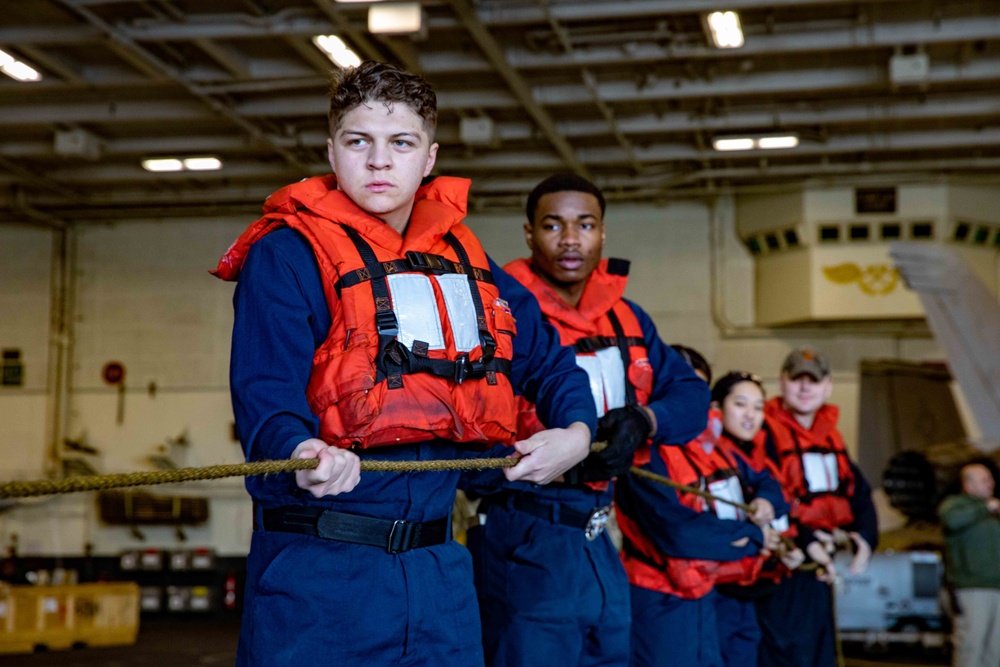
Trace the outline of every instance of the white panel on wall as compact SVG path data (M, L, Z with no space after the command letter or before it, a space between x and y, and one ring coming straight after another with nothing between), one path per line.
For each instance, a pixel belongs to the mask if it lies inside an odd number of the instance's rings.
M46 422L52 262L53 232L36 227L0 225L0 349L20 350L20 360L23 365L23 386L0 387L0 449L4 454L0 459L0 469L5 477L29 478L39 475L44 467L47 432Z
M112 360L124 363L127 370L126 386L145 388L151 382L166 388L222 388L227 386L232 316L232 284L222 282L207 273L216 266L217 260L246 225L205 222L139 223L81 227L78 238L78 286L74 388L102 388L100 372L105 363Z
M23 388L0 388L0 400L11 392L46 391L47 373L51 294L51 270L53 247L53 232L37 227L0 225L0 348L20 349L25 371Z

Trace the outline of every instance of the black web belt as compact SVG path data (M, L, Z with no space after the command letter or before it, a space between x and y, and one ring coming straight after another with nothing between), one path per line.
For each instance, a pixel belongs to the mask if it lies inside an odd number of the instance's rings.
M544 520L579 529L584 529L588 526L594 511L579 511L557 503L539 501L529 493L512 493L511 507L516 510L527 513Z
M342 513L310 506L286 506L262 510L264 530L297 533L335 541L380 547L392 555L417 548L423 548L441 544L448 540L449 517L423 523L385 519Z

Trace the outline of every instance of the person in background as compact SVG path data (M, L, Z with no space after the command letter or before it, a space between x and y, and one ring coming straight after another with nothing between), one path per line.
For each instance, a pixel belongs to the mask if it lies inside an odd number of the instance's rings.
M850 458L837 425L839 409L828 403L833 387L830 366L825 357L813 347L801 347L788 354L781 367L779 382L781 394L765 402L765 452L780 473L786 496L793 500L792 522L796 525L797 543L809 559L823 568L814 573L800 568L779 584L771 595L758 599L757 608L762 634L759 656L760 667L834 667L837 655L831 584L834 576L833 544L847 544L856 551L849 567L852 573L864 572L878 539L877 519L868 483Z
M623 537L622 559L631 585L632 617L632 655L629 663L634 667L719 667L723 665L716 612L715 584L720 568L728 562L752 568L746 560L769 555L780 546L780 535L768 523L789 511L779 484L769 473L757 471L723 445L723 416L714 408L709 411L707 430L684 446L660 445L640 453L635 462L644 469L722 498L754 508L750 515L735 506L675 489L633 474L620 478L615 498L618 519ZM673 346L706 382L711 380L710 369L703 356L689 347Z
M392 66L369 61L340 73L330 97L328 156L334 174L306 179L281 189L266 200L264 217L249 227L220 260L217 276L237 280L230 381L237 427L247 459L316 459L318 467L288 475L251 476L246 483L254 502L255 525L247 566L247 584L237 661L238 665L482 665L480 629L469 553L449 537L449 518L459 473L360 474L360 459L410 461L465 458L496 443L513 444L522 459L503 473L508 479L541 484L551 481L586 457L597 422L586 375L542 319L535 298L489 259L474 234L464 225L469 181L445 176L427 180L435 163L436 96L425 80ZM532 398L549 429L515 444L515 391Z
M600 415L597 438L607 446L591 454L557 483L546 486L507 481L495 473L468 474L468 484L483 498L479 511L484 524L470 532L469 545L474 557L487 665L518 667L537 665L624 665L629 655L629 589L617 552L603 528L610 509L614 478L630 469L636 449L644 448L649 440L670 442L692 437L703 428L709 390L677 354L662 342L651 319L637 304L623 298L630 263L619 259L601 259L605 237L605 199L592 182L572 174L557 174L540 182L528 196L524 233L531 257L510 262L504 269L537 297L544 317L558 330L562 343L575 349L577 364L588 372L592 393L590 403ZM519 402L518 437L525 438L546 428L546 418L529 396Z
M939 513L946 542L946 577L950 586L954 588L958 609L954 610L953 667L994 667L1000 664L1000 499L995 497L995 481L992 473L984 464L972 463L961 469L961 494L946 497L940 506Z
M770 526L782 534L783 540L776 553L771 556L759 555L721 564L716 579L716 612L723 665L727 667L756 667L761 633L753 600L773 590L773 584L804 561L804 554L789 541L796 535L789 525L787 514L771 520ZM763 431L765 392L759 376L745 371L732 371L715 381L712 391L712 407L721 413L722 432L717 445L735 458L742 459L757 472L778 480L780 476L776 468L765 456Z

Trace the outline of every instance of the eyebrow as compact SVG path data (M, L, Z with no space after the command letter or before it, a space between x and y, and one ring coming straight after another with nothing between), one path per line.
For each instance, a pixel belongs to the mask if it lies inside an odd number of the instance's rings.
M561 221L567 219L560 215L555 213L550 213L545 215L541 218L541 222L545 220L550 219ZM597 216L589 213L585 213L580 215L576 216L575 220L591 219L596 220ZM568 219L574 219L573 217Z

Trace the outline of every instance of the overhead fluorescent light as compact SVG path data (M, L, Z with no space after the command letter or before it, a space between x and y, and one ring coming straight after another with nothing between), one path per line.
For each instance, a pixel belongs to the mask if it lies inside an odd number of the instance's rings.
M790 133L788 134L773 134L741 137L729 136L715 137L712 141L713 148L718 151L739 151L756 149L780 149L795 148L799 143L798 134Z
M217 157L194 157L183 159L183 165L186 170L197 171L217 170L222 168L222 162Z
M753 138L748 137L744 138L715 138L712 142L714 149L718 151L734 151L749 150L754 148L755 142Z
M763 149L774 149L793 148L799 145L799 139L797 135L781 135L779 136L773 136L761 137L757 139L757 147Z
M222 168L222 163L220 159L212 156L197 156L186 158L155 158L147 159L142 161L142 167L148 171L157 172L200 171L217 170Z
M23 82L33 82L40 81L42 77L39 72L27 64L17 59L4 51L0 50L0 71L14 79Z
M158 158L154 159L147 159L142 161L142 167L148 171L155 172L171 172L182 171L184 168L183 162L179 159L175 158Z
M423 29L423 10L419 2L407 2L405 3L388 3L370 7L368 13L368 30L373 34L406 34L421 33Z
M342 39L335 35L318 35L313 37L314 44L330 58L335 63L342 68L346 69L356 67L361 63L361 59L354 51L350 49Z
M740 48L744 43L744 38L738 13L731 11L715 12L708 15L707 21L714 45L718 48Z

